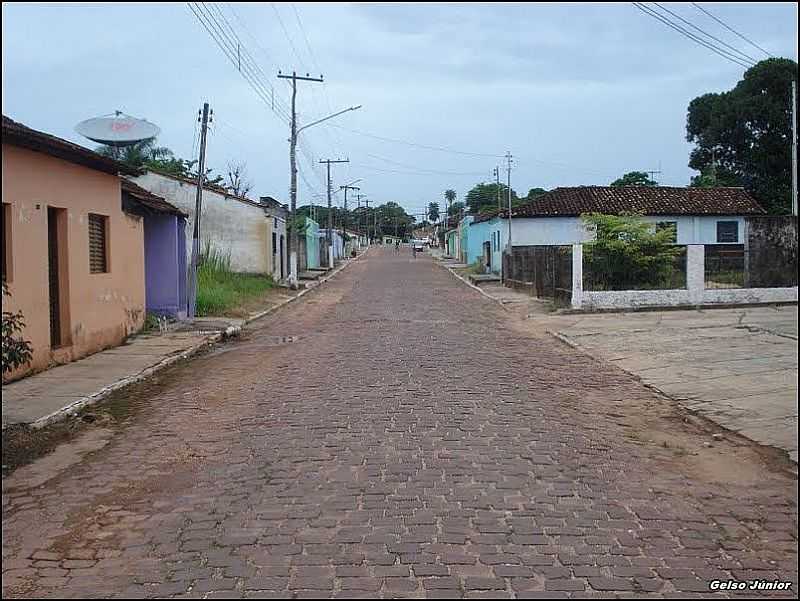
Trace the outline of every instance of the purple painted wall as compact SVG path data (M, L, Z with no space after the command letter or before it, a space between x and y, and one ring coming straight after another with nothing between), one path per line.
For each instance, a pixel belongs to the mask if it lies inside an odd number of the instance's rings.
M146 297L146 311L181 319L186 318L186 274L185 219L174 215L160 214L149 214L145 216L144 228Z

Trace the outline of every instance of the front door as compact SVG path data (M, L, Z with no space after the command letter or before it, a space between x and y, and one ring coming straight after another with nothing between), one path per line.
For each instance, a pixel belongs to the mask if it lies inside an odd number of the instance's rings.
M488 270L486 271L491 271L491 266L492 252L491 243L487 241L483 243L483 250L484 264Z
M282 281L285 278L284 269L284 235L280 235L280 252L279 256L280 268L280 275Z
M66 242L64 238L66 214L66 210L48 207L47 212L48 242L48 284L50 327L50 348L58 348L65 344L63 333L66 324L62 290L65 280L64 273L66 266L63 262L66 256L66 251L62 248Z

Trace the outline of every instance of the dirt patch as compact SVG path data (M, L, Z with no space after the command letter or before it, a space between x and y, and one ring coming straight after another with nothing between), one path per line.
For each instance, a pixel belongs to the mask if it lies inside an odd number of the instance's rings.
M180 361L147 379L116 390L97 403L81 410L74 416L62 421L38 429L25 425L12 425L2 431L2 477L4 481L19 468L30 464L50 454L65 443L78 444L75 440L93 430L102 429L116 430L127 422L146 406L152 398L158 398L150 392L164 379L168 379L175 369L179 369L185 363ZM197 357L207 354L214 347L210 346L193 355Z
M35 488L42 485L68 468L80 462L87 454L101 449L107 444L113 435L113 429L99 427L87 429L79 436L74 436L70 441L60 443L59 453L49 453L37 460L19 468L13 476L3 481L3 489L15 489L18 483L22 488Z

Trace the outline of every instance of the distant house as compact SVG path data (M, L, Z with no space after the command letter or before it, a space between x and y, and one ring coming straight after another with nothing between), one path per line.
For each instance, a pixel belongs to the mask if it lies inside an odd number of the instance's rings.
M122 197L123 209L132 214L140 215L144 221L144 246L146 309L148 313L182 319L187 316L187 293L186 214L160 197L149 192L127 179L122 179Z
M266 203L232 195L222 187L209 184L204 186L200 238L201 251L210 246L230 258L231 269L237 272L266 274L280 280L280 268L286 266L285 253L286 244L281 250L280 236L285 237L285 217L279 215L279 210L270 201ZM139 186L161 197L187 214L186 235L186 253L191 254L197 187L194 180L149 170L132 180Z
M65 140L27 127L3 115L2 128L3 278L8 282L12 297L3 299L4 310L23 310L26 325L24 335L33 345L32 365L11 374L11 379L55 364L68 362L123 342L127 336L141 328L145 315L144 218L123 204L119 173L134 175L129 167Z
M304 228L299 237L300 248L298 250L298 270L303 271L320 268L321 263L320 250L320 233L319 224L309 217L306 217Z
M748 216L761 215L766 211L742 188L637 187L586 186L557 188L524 205L514 208L511 214L511 240L513 246L558 245L569 245L590 240L592 236L586 229L580 216L589 213L617 214L630 213L640 214L657 227L674 227L676 232L675 243L683 245L695 244L710 245L735 245L744 243L745 221ZM466 262L484 261L494 273L500 271L503 252L507 245L508 229L507 211L494 212L474 217L468 225Z
M272 254L272 274L274 279L280 281L285 279L288 275L287 248L287 230L288 208L277 200L268 196L261 196L259 201L267 214L272 218L271 246Z
M398 236L388 235L384 235L382 239L382 243L385 245L394 245L397 243L402 241L402 239Z

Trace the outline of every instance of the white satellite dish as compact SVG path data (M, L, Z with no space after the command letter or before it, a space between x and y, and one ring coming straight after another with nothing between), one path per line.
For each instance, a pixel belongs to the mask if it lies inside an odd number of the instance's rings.
M113 115L88 119L78 124L75 128L79 134L93 141L111 146L120 147L129 146L144 140L156 137L160 132L160 128L144 119L140 119L126 115L117 110Z

